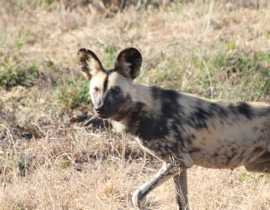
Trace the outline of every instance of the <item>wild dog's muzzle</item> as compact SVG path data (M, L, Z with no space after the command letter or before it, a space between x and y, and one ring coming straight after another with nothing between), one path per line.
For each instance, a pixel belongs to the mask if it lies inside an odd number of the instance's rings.
M94 108L96 113L97 113L98 117L103 118L107 118L111 117L111 113L108 113L108 110L106 105L104 104L100 105L96 105Z
M105 113L106 109L105 105L100 105L102 106L95 106L95 110L97 113L97 114L101 115Z
M101 99L103 100L98 101L94 106L94 110L99 118L101 118L105 119L109 118L113 116L117 110L117 108L118 108L116 104L111 102L107 97L105 97Z

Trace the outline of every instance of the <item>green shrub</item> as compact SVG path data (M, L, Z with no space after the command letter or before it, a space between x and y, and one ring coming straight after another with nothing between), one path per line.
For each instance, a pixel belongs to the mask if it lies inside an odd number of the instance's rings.
M36 80L39 76L39 72L37 66L33 63L19 63L21 64L5 67L7 66L0 67L0 86L3 87L8 90L13 87L16 86L27 86L29 87L34 85Z
M55 99L57 106L58 106L65 109L73 109L83 105L83 104L90 103L89 90L89 82L86 80L81 81L76 83L70 77L66 77L68 78L60 79L57 83L55 91L54 89L53 98Z

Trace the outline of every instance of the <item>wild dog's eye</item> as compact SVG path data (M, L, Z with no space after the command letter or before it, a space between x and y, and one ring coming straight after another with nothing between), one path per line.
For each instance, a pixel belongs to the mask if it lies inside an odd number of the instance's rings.
M95 87L94 90L94 92L98 93L99 92L99 88Z

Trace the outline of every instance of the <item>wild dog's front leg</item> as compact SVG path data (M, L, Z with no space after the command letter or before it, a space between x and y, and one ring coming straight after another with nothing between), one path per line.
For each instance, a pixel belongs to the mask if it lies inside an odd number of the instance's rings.
M172 163L164 163L163 167L160 170L151 180L143 184L140 188L136 190L132 197L132 200L135 207L140 210L146 209L144 207L146 196L148 193L157 187L171 178L178 173L180 173L180 169L179 167L175 167Z
M151 191L160 185L181 172L181 171L186 169L192 166L193 163L190 165L182 168L180 164L177 164L177 161L176 161L172 163L164 163L163 167L160 170L152 179L144 184L137 190L135 192L132 197L132 199L134 206L139 210L141 210L148 209L144 207L144 206L146 198L146 195Z

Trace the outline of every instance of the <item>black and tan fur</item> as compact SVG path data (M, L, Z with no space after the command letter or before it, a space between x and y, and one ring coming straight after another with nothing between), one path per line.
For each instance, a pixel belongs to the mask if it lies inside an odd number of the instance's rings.
M143 185L133 194L132 201L137 209L144 209L145 196L152 190L169 179L173 177L178 195L179 209L188 209L186 170L194 165L210 168L225 169L233 169L242 165L249 171L255 172L270 173L270 104L260 102L231 102L210 100L191 95L163 89L138 83L133 81L139 74L142 61L141 53L133 48L127 48L118 55L113 69L105 70L96 55L89 50L80 49L78 53L78 63L85 76L90 80L90 93L96 114L103 119L111 118L114 127L119 131L123 131L137 137L137 141L143 149L163 161L164 165L154 177Z

